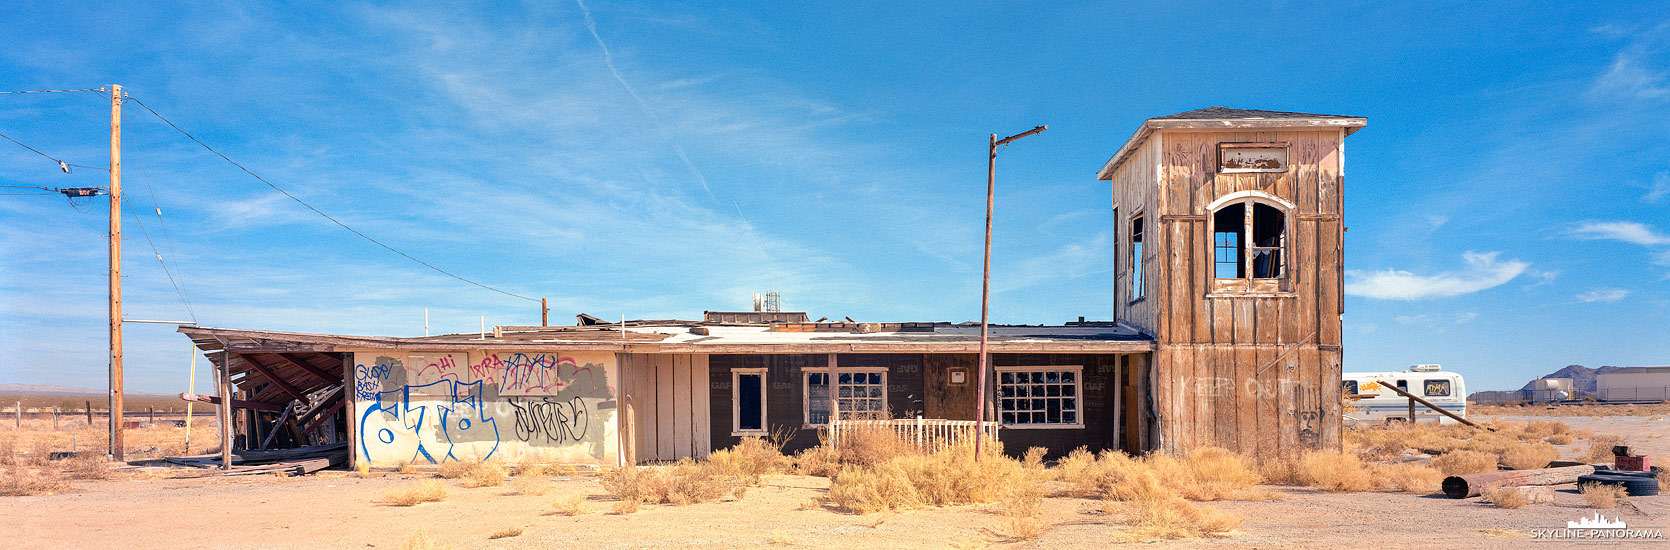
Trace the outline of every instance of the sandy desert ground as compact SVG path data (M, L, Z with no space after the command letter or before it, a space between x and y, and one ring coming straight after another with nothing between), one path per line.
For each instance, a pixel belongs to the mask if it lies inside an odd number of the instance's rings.
M0 497L0 527L10 548L401 548L416 531L456 548L709 548L713 547L922 548L1097 548L1126 542L1124 525L1101 511L1101 501L1060 496L1044 499L1047 530L1034 540L1006 541L1001 518L988 506L947 507L888 514L856 515L824 507L804 509L829 487L826 478L775 475L740 499L685 506L652 505L628 516L608 513L613 502L593 476L551 477L549 491L539 496L511 494L507 486L467 489L450 482L446 500L407 508L378 504L384 491L408 486L426 475L387 473L364 478L349 472L327 472L301 478L120 479L76 482L74 490L50 496ZM1271 487L1287 496L1279 501L1210 503L1246 518L1242 526L1223 538L1141 543L1149 547L1294 548L1523 548L1528 545L1560 547L1570 543L1532 541L1531 529L1559 527L1595 512L1569 486L1551 503L1504 510L1478 501L1398 493L1328 493L1309 488ZM1650 417L1560 417L1574 428L1619 434L1631 444L1651 454L1670 457L1670 443L1663 439L1670 420ZM1624 518L1632 528L1670 527L1670 497L1631 497L1620 507L1603 513ZM586 494L590 513L577 516L557 515L553 503L575 494ZM520 536L491 540L489 535L512 526L523 529Z

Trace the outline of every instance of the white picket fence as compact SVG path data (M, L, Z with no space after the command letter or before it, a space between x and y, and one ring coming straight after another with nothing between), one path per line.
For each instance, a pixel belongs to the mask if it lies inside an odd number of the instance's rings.
M851 432L873 430L890 430L902 440L910 442L925 452L933 452L946 447L964 444L973 444L976 431L976 420L927 419L918 417L913 419L869 420L851 419L832 421L829 430L829 442L837 449ZM985 422L984 431L987 441L997 441L999 422Z

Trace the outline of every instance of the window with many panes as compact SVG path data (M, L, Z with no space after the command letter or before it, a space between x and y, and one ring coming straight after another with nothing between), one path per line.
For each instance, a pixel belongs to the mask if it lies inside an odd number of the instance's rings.
M842 419L884 419L888 417L885 370L856 370L840 369L837 374L836 395L837 406ZM829 422L829 392L827 372L807 371L804 378L806 401L806 425L823 425Z
M998 406L1000 422L1006 427L1082 427L1081 367L1050 366L1046 367L998 367Z

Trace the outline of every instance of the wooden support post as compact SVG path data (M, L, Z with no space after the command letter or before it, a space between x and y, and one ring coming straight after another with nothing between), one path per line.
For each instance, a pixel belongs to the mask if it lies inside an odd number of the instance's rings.
M1416 423L1416 417L1415 406L1416 404L1413 397L1409 398L1407 406L1407 418L1409 423L1412 424Z
M1405 390L1387 382L1382 381L1377 383L1383 387L1410 399L1412 403L1418 403L1468 426L1485 429L1494 432L1494 428L1479 425L1467 419L1457 415L1443 408L1433 404ZM1411 419L1414 415L1411 411Z
M59 426L59 407L54 405L53 410L53 427L54 431L57 431Z
M221 402L218 408L220 429L222 470L227 470L231 469L232 451L232 437L231 426L232 418L231 405L233 400L232 393L233 384L230 379L230 353L223 350L217 383L217 390L220 395Z
M121 226L122 214L121 161L121 124L122 88L118 85L110 85L111 108L109 165L108 169L109 185L109 267L108 271L109 287L109 344L110 350L109 393L110 415L109 454L115 460L122 460L124 456L123 441L123 421L122 416L124 405L123 356L123 328L121 270Z
M20 399L16 403L15 412L15 416L16 420L15 424L18 429L21 429L21 414L22 408Z
M85 407L86 421L89 429L93 422L93 418L90 400L85 402Z
M838 363L837 354L830 352L827 356L827 394L829 409L828 423L831 433L831 440L838 445L838 438L837 427L839 416L837 395L838 391Z
M148 406L149 416L149 423L153 426L156 422L155 406Z

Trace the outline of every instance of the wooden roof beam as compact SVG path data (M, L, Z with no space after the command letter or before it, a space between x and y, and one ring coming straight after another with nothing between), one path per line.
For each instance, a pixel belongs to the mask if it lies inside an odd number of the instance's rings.
M252 368L270 381L276 386L295 399L303 402L307 401L305 394L287 381L275 374L271 368L261 363L256 356L251 355L247 356L241 356Z
M340 384L344 382L344 375L340 373L338 375L332 376L328 371L318 368L306 360L306 358L294 353L279 353L278 356L313 375L319 378L327 384Z

